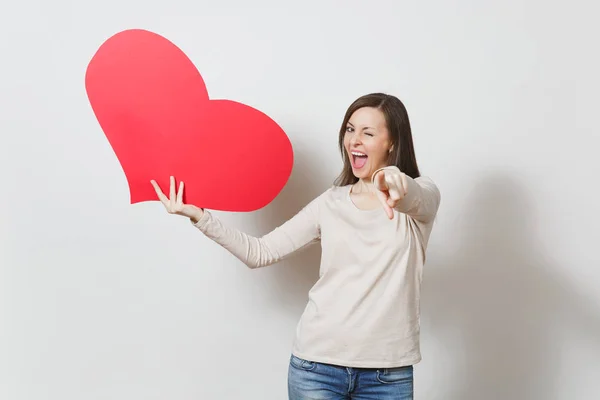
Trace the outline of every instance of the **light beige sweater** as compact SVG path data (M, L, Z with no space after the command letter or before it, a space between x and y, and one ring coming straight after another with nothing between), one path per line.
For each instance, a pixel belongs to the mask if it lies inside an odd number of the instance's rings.
M307 305L297 327L296 337L292 352L295 356L314 361L350 367L381 368L413 365L421 360L420 345L420 290L427 245L440 202L440 192L433 181L428 177L408 178L408 194L396 207L393 219L389 219L383 208L363 210L356 207L350 197L350 186L333 186L312 201L288 221L259 239L222 224L214 215L207 210L195 225L208 237L222 246L252 269L276 263L299 249L319 241L322 249L319 279L309 292Z

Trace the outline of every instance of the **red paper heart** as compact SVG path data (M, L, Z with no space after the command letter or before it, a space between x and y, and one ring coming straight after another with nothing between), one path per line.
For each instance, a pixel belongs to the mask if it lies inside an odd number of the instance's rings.
M230 100L210 100L202 77L194 65L180 49L162 36L145 30L134 29L117 33L102 44L89 63L85 78L86 91L93 110L123 169L129 185L131 204L158 199L149 181L154 178L168 196L169 190L169 176L185 182L184 201L205 208L228 211L253 211L266 205L274 199L284 187L291 173L293 162L292 146L285 132L267 115L249 106Z

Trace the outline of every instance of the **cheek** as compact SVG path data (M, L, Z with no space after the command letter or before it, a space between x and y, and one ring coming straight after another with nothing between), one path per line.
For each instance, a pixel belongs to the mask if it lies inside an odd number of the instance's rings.
M373 157L373 161L379 163L387 161L388 156L388 152L387 147L386 147L379 144L373 148L371 152L371 153Z
M345 135L343 139L343 141L344 147L348 148L349 146L349 136L347 135Z

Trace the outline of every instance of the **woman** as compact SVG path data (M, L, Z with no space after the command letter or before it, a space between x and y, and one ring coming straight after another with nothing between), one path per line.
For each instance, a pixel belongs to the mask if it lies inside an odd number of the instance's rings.
M182 203L183 182L175 194L175 180L171 177L170 198L166 197L156 183L152 181L157 194L169 213L185 216L203 233L229 251L252 269L276 263L297 250L317 241L321 242L322 252L319 278L309 293L309 300L298 326L289 366L288 387L290 400L305 399L413 399L413 365L421 360L419 337L420 331L419 310L420 286L427 245L440 202L440 193L433 180L421 176L417 165L408 115L402 102L394 96L374 92L359 98L348 108L339 133L339 145L344 164L342 172L332 187L313 200L292 218L266 235L256 238L224 225L208 211Z

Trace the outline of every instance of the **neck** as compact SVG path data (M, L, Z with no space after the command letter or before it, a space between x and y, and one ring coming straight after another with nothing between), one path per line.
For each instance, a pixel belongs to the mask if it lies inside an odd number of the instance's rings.
M353 193L374 193L375 191L374 186L371 182L369 178L369 180L361 178L353 185L352 190Z

